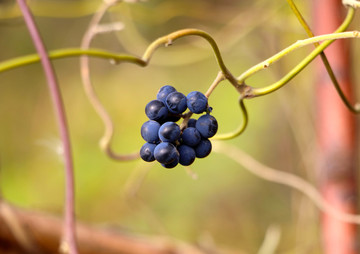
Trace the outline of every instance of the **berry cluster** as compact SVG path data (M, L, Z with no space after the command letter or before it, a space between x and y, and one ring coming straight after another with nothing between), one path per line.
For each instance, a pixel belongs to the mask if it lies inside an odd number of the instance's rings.
M157 160L164 168L173 168L179 163L184 166L190 165L194 162L195 158L203 158L210 154L212 147L211 143L209 139L216 134L218 127L217 121L210 113L211 109L208 105L208 101L206 96L200 92L196 91L191 92L186 96L178 91L172 86L167 85L160 88L157 94L157 99L149 102L145 108L145 112L149 120L144 123L141 128L141 136L146 142L141 148L140 155L143 160L149 162ZM197 119L187 119L191 113L199 114L207 112ZM186 119L187 123L183 122L181 129L177 122L182 118ZM187 109L191 110L187 114L183 114Z

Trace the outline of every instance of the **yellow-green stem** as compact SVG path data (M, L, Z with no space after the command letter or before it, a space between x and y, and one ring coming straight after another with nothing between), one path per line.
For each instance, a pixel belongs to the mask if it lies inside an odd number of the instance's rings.
M318 47L314 50L306 57L296 66L280 80L266 87L262 88L253 88L251 96L260 96L268 94L273 92L277 90L289 82L293 78L302 70L317 56L327 47L333 42L335 41L335 39L331 39L324 42ZM344 21L340 27L335 31L333 38L336 38L336 34L344 31L348 27L352 20L354 15L354 8L349 7L347 15ZM360 32L352 32L354 37L358 37ZM317 37L313 37L312 39Z
M350 111L354 113L358 113L360 112L360 108L356 108L357 103L354 107L346 97L342 90L338 81L324 52L322 51L320 54L320 56L326 69L333 84L343 102ZM287 0L288 3L300 23L306 32L309 37L314 37L314 35L309 26L305 20L296 6L293 0ZM317 47L320 45L318 42L315 42L313 46Z
M244 102L242 98L240 98L239 101L240 108L242 112L243 116L243 120L242 122L236 130L232 132L221 134L216 135L213 139L220 140L226 140L234 138L238 136L244 132L247 126L248 122L248 115L247 110L245 106Z

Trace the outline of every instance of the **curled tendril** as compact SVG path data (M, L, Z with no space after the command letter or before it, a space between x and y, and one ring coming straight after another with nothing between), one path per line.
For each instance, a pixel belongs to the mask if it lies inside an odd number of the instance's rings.
M342 4L345 6L348 6L354 8L360 8L360 2L356 0L342 0Z
M243 120L242 122L236 130L232 132L221 134L219 134L213 137L213 139L220 140L226 140L234 138L238 136L244 132L248 124L248 115L247 110L245 106L244 101L242 97L240 97L239 101L239 105L242 112Z

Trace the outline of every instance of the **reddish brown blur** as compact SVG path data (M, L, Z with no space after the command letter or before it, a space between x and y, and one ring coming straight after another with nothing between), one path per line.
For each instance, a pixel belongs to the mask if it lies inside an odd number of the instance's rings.
M355 154L356 144L356 134L355 117L343 104L334 88L332 83L320 59L318 59L316 65L317 72L316 81L317 120L317 127L319 154L318 158L319 181L320 187L325 198L334 206L338 209L344 211L354 213L356 212L356 162ZM343 223L323 213L321 231L323 243L324 253L329 254L349 254L358 253L356 246L356 241L357 227L351 224ZM347 97L353 101L350 67L349 48L348 41L342 40L336 42L328 48L325 52L340 84ZM345 12L340 0L318 0L314 2L314 30L315 34L321 34L333 32L343 20Z

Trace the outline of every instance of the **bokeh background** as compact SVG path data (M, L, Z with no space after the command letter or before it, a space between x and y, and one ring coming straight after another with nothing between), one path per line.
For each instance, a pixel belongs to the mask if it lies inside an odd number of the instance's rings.
M190 169L198 178L194 179L182 165L170 170L155 163L146 163L142 161L120 162L108 159L98 146L103 132L103 125L85 95L80 78L78 57L53 61L62 91L70 128L75 166L76 190L76 211L78 220L100 226L115 226L124 230L141 234L169 236L192 243L211 242L221 248L235 249L240 253L257 253L269 228L275 229L281 234L276 253L318 253L320 244L318 230L319 221L317 208L299 193L289 188L259 179L231 160L214 152L206 159L197 159ZM110 9L102 23L121 22L126 26L122 31L98 35L92 43L92 47L140 56L149 44L158 37L182 28L199 28L211 34L217 42L227 66L235 76L299 39L307 37L285 1L185 0L181 1L149 0L137 3L122 3ZM18 206L61 215L63 210L64 174L58 150L60 140L48 91L40 64L35 64L0 73L0 160L0 193L5 199ZM91 77L97 92L115 123L114 150L125 153L139 150L143 142L139 129L146 118L143 107L155 97L158 89L165 84L172 85L185 94L195 90L205 92L216 76L219 70L209 44L199 38L186 38L176 41L171 47L158 49L148 67L144 68L128 64L114 65L103 59L91 59ZM241 136L227 142L235 145L269 166L301 176L316 184L316 174L313 169L316 155L314 121L312 64L285 87L270 95L246 101L250 121L247 129ZM79 46L92 15L102 1L89 0L85 1L33 0L30 3L48 50ZM31 39L13 1L0 1L0 61L35 52ZM219 123L219 133L231 131L241 123L241 115L237 104L238 94L229 83L223 81L210 97L209 102ZM249 80L248 85L259 87L275 82L313 48L307 47L295 52ZM311 25L311 1L298 1L300 11ZM354 47L354 63L360 51L359 47ZM354 72L354 79L359 81L359 74ZM357 16L354 24L360 20Z

